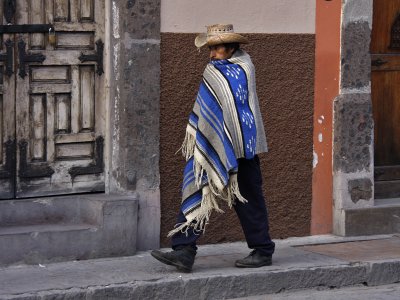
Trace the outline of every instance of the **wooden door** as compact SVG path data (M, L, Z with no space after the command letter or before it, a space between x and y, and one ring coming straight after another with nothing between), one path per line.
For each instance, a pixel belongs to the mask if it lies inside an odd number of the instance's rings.
M387 1L375 0L373 7L373 25L371 45L371 63L372 67L371 78L371 87L375 128L374 131L375 189L375 198L388 198L400 196L400 0L393 0Z
M53 31L45 33L17 33L13 36L15 60L14 74L6 80L8 87L4 82L3 87L8 103L14 102L14 111L6 111L3 106L3 115L7 115L8 136L14 135L14 197L27 197L85 192L104 191L104 169L103 156L105 120L104 81L102 65L104 30L104 1L86 0L17 0L14 24L52 24L55 31L55 40L50 42ZM7 148L3 141L3 149Z

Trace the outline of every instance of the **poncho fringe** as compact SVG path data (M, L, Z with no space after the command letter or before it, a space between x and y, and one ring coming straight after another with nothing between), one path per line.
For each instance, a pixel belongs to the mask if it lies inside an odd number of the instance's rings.
M168 233L168 237L169 237L179 232L186 233L192 227L194 232L200 232L205 230L205 226L208 224L212 211L215 211L221 213L225 212L218 206L218 199L225 201L230 209L234 204L236 199L244 203L248 202L240 193L236 173L230 175L229 182L222 190L215 185L212 179L209 178L208 185L202 187L202 199L200 207L196 211L196 215L192 217L190 214L186 216L187 222L179 224L176 224L175 228ZM194 165L195 181L197 186L200 187L205 170L201 164L196 161L195 148L195 137L187 131L181 149L183 155L187 160L194 155L195 159Z

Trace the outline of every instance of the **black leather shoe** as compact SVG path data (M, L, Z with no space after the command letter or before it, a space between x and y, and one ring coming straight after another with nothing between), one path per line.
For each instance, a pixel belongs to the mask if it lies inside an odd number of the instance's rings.
M272 255L268 256L260 254L260 252L255 249L246 257L242 259L240 259L235 262L235 266L237 267L244 268L256 268L264 266L268 266L272 265Z
M151 253L152 256L161 262L168 265L172 265L176 267L179 271L186 272L191 272L193 264L194 264L195 256L197 252L191 246L187 246L179 249L164 253L158 250L153 250Z

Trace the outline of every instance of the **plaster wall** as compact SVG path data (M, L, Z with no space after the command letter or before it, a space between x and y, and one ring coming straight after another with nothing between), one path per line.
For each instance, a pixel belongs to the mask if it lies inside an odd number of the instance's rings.
M204 26L219 23L233 23L236 31L248 33L306 33L311 34L315 33L315 0L250 0L246 1L238 0L221 0L217 1L211 0L196 1L178 0L161 0L161 32L190 33L204 31Z
M169 240L166 236L175 224L181 200L180 190L184 160L179 154L175 155L183 140L188 115L191 111L204 68L208 61L208 50L203 48L199 53L193 44L197 32L205 32L205 25L220 23L233 23L236 32L244 33L250 40L250 44L243 47L251 56L256 68L257 88L270 151L260 156L263 175L264 193L269 211L271 231L273 238L308 235L310 231L310 222L312 187L312 133L314 64L315 0L306 0L294 1L252 0L245 2L236 0L204 1L162 0L161 5L161 88L160 111L160 167L161 189L161 243L165 246L169 246ZM201 243L214 243L240 240L244 239L239 222L233 210L224 207L225 214L214 213L206 230L206 234L198 241Z
M312 136L314 57L314 34L246 34L252 43L243 47L251 56L256 68L257 90L269 145L269 152L260 156L263 175L264 193L269 211L271 233L273 238L309 235L310 231L312 160ZM175 154L180 147L184 137L188 114L192 108L204 67L208 60L208 52L204 49L198 52L193 43L196 33L161 33L161 69L160 136L161 212L161 241L163 246L170 245L166 234L175 224L181 200L180 189L184 164L184 160L180 154ZM204 235L198 243L214 243L240 240L244 239L239 222L233 210L224 207L225 214L214 213Z
M318 1L316 5L316 38L315 61L315 78L314 118L313 179L313 186L311 226L311 234L324 234L332 232L333 216L332 212L333 208L332 193L333 195L332 172L332 160L333 102L339 91L340 65L340 34L342 3L341 0L336 0L332 1Z

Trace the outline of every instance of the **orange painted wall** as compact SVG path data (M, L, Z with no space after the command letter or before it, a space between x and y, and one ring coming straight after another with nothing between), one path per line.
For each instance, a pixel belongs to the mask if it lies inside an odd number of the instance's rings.
M339 93L340 65L340 44L341 10L342 0L316 0L316 39L314 113L314 131L313 135L314 151L313 187L311 220L311 235L332 233L333 209L333 199L332 150L333 146L332 141L332 128L333 102L335 98Z

